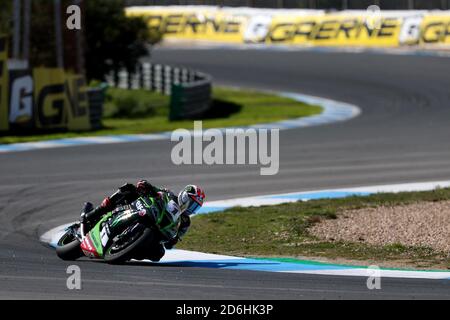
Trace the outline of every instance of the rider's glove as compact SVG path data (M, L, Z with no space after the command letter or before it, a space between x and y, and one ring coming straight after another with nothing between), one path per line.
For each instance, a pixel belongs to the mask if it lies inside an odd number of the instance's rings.
M101 207L107 210L108 210L108 211L113 209L113 205L111 200L110 197L105 197L100 206Z
M141 195L144 195L149 194L153 191L153 187L148 181L144 180L141 180L137 182L136 187L137 192Z

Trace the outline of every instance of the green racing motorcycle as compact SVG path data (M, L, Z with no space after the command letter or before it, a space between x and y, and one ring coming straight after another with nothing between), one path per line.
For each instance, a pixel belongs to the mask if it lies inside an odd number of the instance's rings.
M125 262L131 259L142 260L146 258L154 247L176 236L180 221L180 211L177 204L165 195L161 200L150 197L141 197L128 205L120 206L108 213L85 234L83 224L77 222L66 228L64 235L57 241L56 252L58 257L64 260L75 260L84 256L91 258L100 259L112 264Z

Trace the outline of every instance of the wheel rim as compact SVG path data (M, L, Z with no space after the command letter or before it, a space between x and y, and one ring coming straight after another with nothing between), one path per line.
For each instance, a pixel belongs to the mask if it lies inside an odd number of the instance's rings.
M131 230L127 229L122 234L117 237L119 237L118 241L114 241L112 245L110 247L107 252L109 254L115 254L121 251L126 248L132 244L142 235L142 231L136 231L133 235L129 237L125 237L128 233L134 231L134 226ZM127 241L121 242L120 241L122 237L127 239L125 240Z
M57 245L59 246L63 246L68 244L74 241L75 239L72 234L67 233L59 240Z

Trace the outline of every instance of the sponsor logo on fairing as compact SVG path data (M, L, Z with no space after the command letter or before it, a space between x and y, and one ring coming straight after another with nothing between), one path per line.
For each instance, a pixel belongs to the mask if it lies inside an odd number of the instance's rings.
M144 207L142 203L140 203L142 202L138 200L137 202L136 200L136 206L137 210L144 210Z
M87 236L86 236L81 245L82 246L80 246L84 254L89 257L94 257L92 258L98 257L98 254L92 243L89 235Z

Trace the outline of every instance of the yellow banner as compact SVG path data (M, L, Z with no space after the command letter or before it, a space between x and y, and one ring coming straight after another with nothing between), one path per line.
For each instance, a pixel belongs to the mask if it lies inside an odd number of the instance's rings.
M149 28L157 30L167 38L174 38L184 40L202 40L237 43L256 42L292 44L300 45L339 46L398 46L402 21L402 17L388 16L374 16L370 14L352 14L348 13L328 14L319 13L303 14L281 12L274 10L266 13L257 11L243 10L241 14L224 10L203 9L196 11L186 10L139 8L131 8L126 11L129 16L142 16L146 18Z
M36 128L64 128L67 122L68 115L65 105L66 105L65 88L65 74L63 69L43 68L37 68L33 70L35 111Z
M202 40L226 43L250 43L289 44L303 46L349 46L372 47L392 47L416 45L427 46L450 45L450 11L436 13L429 11L392 11L384 10L376 12L364 12L345 11L328 13L320 10L307 11L301 10L253 9L249 8L223 9L216 7L202 7L197 10L190 7L132 7L127 9L127 16L142 16L146 18L150 28L163 32L166 38L185 40Z
M7 37L0 35L0 130L5 130L5 131L9 129L8 110L8 93L9 89L8 83L7 58Z
M326 46L398 46L398 37L401 27L401 19L392 17L382 17L369 21L371 17L364 15L356 15L328 14L321 16L307 16L298 18L282 16L274 17L270 30L266 38L266 43L277 43L303 45Z
M34 95L35 99L35 119L37 128L66 128L70 130L83 130L90 129L90 125L88 105L85 82L82 76L66 74L63 69L51 68L37 68L33 70L34 85L35 87Z
M79 75L75 75L67 74L66 77L66 94L68 105L68 122L67 126L69 130L75 131L80 130L88 130L91 128L90 124L89 107L89 103L87 93L87 89L86 82L83 76Z
M127 16L142 16L146 18L150 29L155 29L163 33L168 38L174 38L188 40L209 40L221 42L227 42L238 43L242 42L242 37L247 20L247 16L234 15L208 10L199 10L194 12L158 10L127 10Z
M441 14L431 14L426 16L423 20L421 27L421 44L427 45L431 45L435 44L440 45L450 45L450 14L445 15Z

